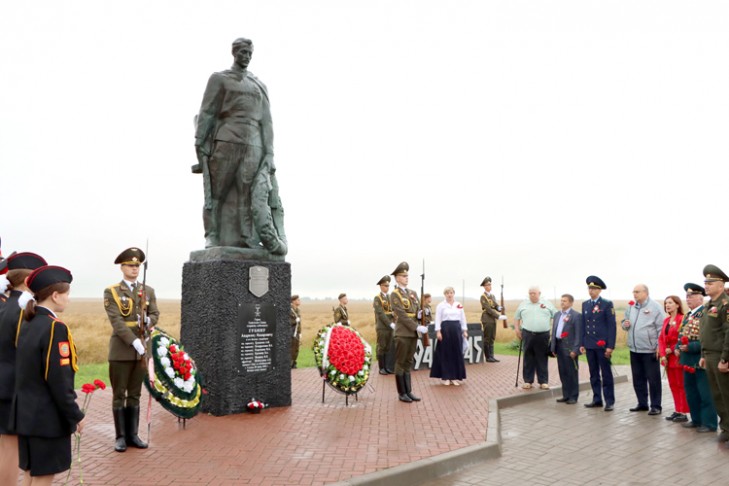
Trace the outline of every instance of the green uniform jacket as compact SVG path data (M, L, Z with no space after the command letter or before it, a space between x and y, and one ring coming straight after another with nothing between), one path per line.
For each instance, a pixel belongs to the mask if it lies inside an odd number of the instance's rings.
M297 337L295 336L300 336L301 332L301 326L300 313L299 309L295 308L292 306L290 310L290 323L292 330L292 336Z
M404 292L397 286L394 291L390 294L391 304L396 320L395 336L400 337L418 338L417 329L419 323L416 316L419 309L419 300L417 294L413 291L406 289Z
M341 322L344 325L349 325L349 320L347 310L345 306L340 306L334 310L334 322L337 323Z
M481 320L482 324L495 324L501 314L498 310L498 305L496 304L495 297L491 294L484 292L480 299L482 310Z
M702 304L693 315L686 314L683 319L681 328L679 334L679 346L681 343L681 339L685 336L689 339L687 351L681 352L679 359L679 364L697 367L701 356L701 343L699 339L701 320L705 310Z
M710 301L705 307L705 311L701 321L700 332L700 339L702 347L702 356L707 351L717 352L721 353L720 359L729 361L729 297L723 292L717 299Z
M389 294L378 293L374 298L373 305L376 321L376 329L380 331L387 331L391 329L390 325L394 320Z
M123 281L104 289L104 306L113 330L110 339L108 361L133 361L141 358L131 344L138 336L137 316L141 313L139 295L133 295L127 284ZM146 289L147 299L147 313L150 319L148 329L154 326L158 322L159 314L154 289L147 285Z

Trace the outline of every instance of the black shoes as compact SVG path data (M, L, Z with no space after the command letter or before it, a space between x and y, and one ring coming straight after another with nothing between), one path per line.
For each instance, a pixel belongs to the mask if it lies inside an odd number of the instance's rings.
M651 408L648 413L648 415L653 416L659 415L662 413L660 409L655 408Z
M601 402L591 402L593 403L584 404L584 407L589 408L596 408L603 407L603 403Z
M649 411L649 408L646 406L641 406L639 405L635 407L629 409L630 412L634 412Z
M688 421L690 422L683 423L682 426L684 428L700 428L701 426L692 421Z
M561 403L569 402L567 401L570 399L564 398L560 398L556 399L556 402Z
M568 399L565 403L569 405L573 405L577 403L577 400L571 399L569 401Z
M500 360L498 360L492 357L488 357L485 362L492 363L500 362Z
M604 411L609 412L614 410L614 406L613 404L609 404L604 407Z
M700 426L696 428L696 432L701 433L716 432L716 429L712 429L708 427L704 426Z
M686 415L681 413L678 413L677 416L672 419L673 422L678 423L683 423L688 421L688 419Z

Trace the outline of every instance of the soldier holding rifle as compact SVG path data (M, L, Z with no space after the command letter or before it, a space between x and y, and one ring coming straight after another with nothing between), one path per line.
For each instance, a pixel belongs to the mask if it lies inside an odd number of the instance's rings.
M399 400L408 403L421 400L416 396L412 392L410 370L411 372L415 352L417 348L418 333L427 334L428 330L427 326L419 325L417 318L420 305L417 293L407 288L409 281L409 266L407 262L401 262L392 273L395 277L397 285L391 294L391 301L394 314L396 318L395 338L396 352L396 363L395 368L396 382Z
M485 277L480 285L484 288L484 293L480 299L482 310L481 320L484 336L484 341L485 361L490 363L499 362L495 357L494 352L494 345L496 333L496 320L506 320L506 316L502 315L503 307L496 303L496 297L491 293L492 287L492 281L491 277Z
M115 264L119 264L123 277L122 281L106 288L104 292L104 304L112 329L109 347L109 373L113 394L112 408L116 433L115 450L123 453L128 446L139 448L147 448L147 444L138 437L138 432L141 388L146 370L145 356L146 352L145 336L158 321L159 313L154 290L143 282L138 282L139 268L145 261L145 254L141 249L133 247L125 250L116 258Z

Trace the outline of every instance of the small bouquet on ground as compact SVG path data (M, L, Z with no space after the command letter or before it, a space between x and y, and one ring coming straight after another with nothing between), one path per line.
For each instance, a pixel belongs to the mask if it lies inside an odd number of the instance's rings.
M263 409L268 407L268 404L265 403L256 399L257 398L251 398L249 402L247 404L247 409L250 413L254 413L256 414L260 413Z
M82 386L81 390L85 395L81 409L85 416L89 407L91 398L94 392L98 389L104 390L106 388L106 384L101 379L96 379L91 383L87 383ZM76 432L75 435L75 446L79 471L79 483L83 485L83 473L81 457L81 439L82 437L80 433ZM73 466L73 460L69 469L64 485L68 483Z
M358 392L367 382L369 377L372 357L371 347L354 328L337 324L331 324L321 329L314 341L313 348L316 363L324 380L331 386L341 392L350 394Z

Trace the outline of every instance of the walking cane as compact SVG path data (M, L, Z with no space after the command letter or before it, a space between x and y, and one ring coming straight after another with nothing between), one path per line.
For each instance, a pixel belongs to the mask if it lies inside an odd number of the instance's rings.
M521 358L522 350L522 344L523 342L520 338L519 343L519 352L518 356L517 369L515 383L515 387L518 387L518 383Z

